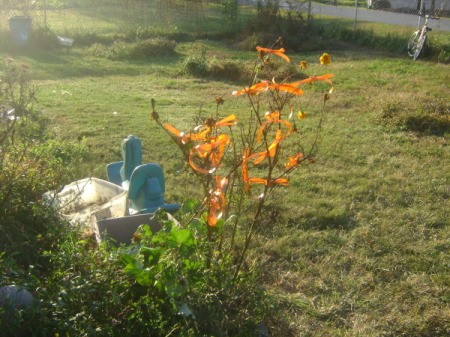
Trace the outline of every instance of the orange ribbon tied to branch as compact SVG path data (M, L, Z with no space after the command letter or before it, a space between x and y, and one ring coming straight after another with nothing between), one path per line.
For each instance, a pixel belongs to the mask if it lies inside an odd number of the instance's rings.
M222 216L226 206L226 199L224 193L224 189L225 191L228 182L227 178L221 178L220 176L216 176L216 189L211 191L209 195L209 210L207 218L207 224L213 228L217 223L217 222Z
M263 47L257 46L256 49L258 51L261 58L264 57L265 54L273 54L278 56L282 58L288 62L290 62L290 58L286 55L283 53L285 53L285 49L284 48L276 49L265 48Z
M270 113L266 113L264 117L265 117L266 121L262 123L261 127L258 129L257 138L256 137L257 142L260 142L262 138L262 135L266 127L270 124L274 123L283 124L287 127L287 131L285 136L284 138L288 136L292 131L292 124L288 121L280 119L280 113L277 111L275 111Z
M230 126L234 126L237 122L237 118L233 113L225 118L222 119L215 123L215 127L217 128L219 127Z
M306 79L291 83L293 86L297 87L303 84L311 84L315 82L322 81L326 82L333 86L333 84L330 78L334 77L334 74L328 74L324 75L316 76L311 76L307 78Z
M278 91L279 92L284 92L295 95L301 95L305 93L300 89L298 88L294 85L289 83L285 83L279 84L274 82L273 81L271 85L269 85L269 89Z
M242 166L241 166L243 182L244 182L244 189L247 193L249 191L250 187L249 183L248 166L248 161L251 155L250 150L249 148L245 148L242 160Z
M271 186L275 185L288 186L288 179L286 178L279 178L272 180L269 183L267 179L261 178L250 178L248 183L259 184L267 185Z
M266 159L268 157L274 157L276 153L279 144L283 139L283 135L282 130L278 129L275 136L275 139L268 148L268 150L266 151L258 152L251 156L255 158L253 162L256 165L260 163Z
M296 167L299 163L300 159L304 158L302 153L297 153L297 154L293 156L288 158L288 162L284 165L286 169L290 169Z
M215 121L209 122L213 119L208 119L205 124L197 126L194 130L197 133L186 133L179 130L170 124L167 123L163 124L164 129L180 140L182 144L186 144L190 141L206 141L208 138L208 134L213 130L211 129L227 126L234 126L237 122L236 115L232 114L216 122Z
M256 95L260 93L261 92L268 90L270 82L266 81L262 81L250 87L237 91L233 91L232 94L232 95L236 96L245 94L252 95Z
M220 134L219 136L210 138L209 142L202 144L196 146L190 150L189 159L189 163L192 169L203 174L212 173L219 166L224 153L225 148L230 143L230 138L225 134ZM201 159L205 159L204 163L206 167L200 167L195 161L196 156Z
M270 82L271 81L262 81L250 87L237 91L232 91L232 95L236 96L245 94L252 95L256 95L262 92L269 90L273 90L279 92L285 92L294 95L301 95L305 93L300 89L296 87L297 82L293 83L283 83L279 84L274 81Z

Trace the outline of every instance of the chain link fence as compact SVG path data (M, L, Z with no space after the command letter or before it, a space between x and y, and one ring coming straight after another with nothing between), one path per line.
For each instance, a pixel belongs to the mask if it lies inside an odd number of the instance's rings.
M201 20L207 9L206 0L0 0L0 33L4 35L9 31L8 18L15 16L29 16L32 20L33 30L44 29L57 35L66 36L75 36L104 33L109 35L120 34L131 29L158 25L164 29L165 22L175 24L183 16L189 15L194 20ZM285 9L301 11L309 18L313 15L320 14L341 17L354 18L355 22L368 20L368 16L375 21L381 11L389 11L391 16L395 14L387 23L405 25L407 18L404 14L413 14L417 15L420 11L424 14L448 16L450 9L450 0L300 0L262 0L262 4L270 2L281 5ZM223 15L224 22L237 13L237 6L248 5L257 6L258 0L209 0L208 4L216 5L218 9ZM325 12L326 8L331 8L329 12ZM342 15L345 9L347 16Z
M176 0L89 0L16 0L0 0L0 31L8 30L8 18L16 16L29 16L32 20L33 29L46 29L58 35L88 34L90 32L115 34L128 29L146 26L156 23L160 23L174 19L175 13L174 9ZM195 13L201 11L202 0L192 1L189 10ZM187 10L186 6L178 6L180 11Z
M376 10L380 10L404 14L414 14L416 15L420 13L426 15L441 17L450 17L450 0L314 0L314 2L326 5L342 6L364 8Z
M26 16L31 18L33 30L45 30L59 36L75 37L84 36L95 33L97 35L108 34L106 35L122 34L131 30L137 30L158 27L163 31L177 25L188 17L193 26L207 15L219 16L220 26L230 25L237 16L239 5L252 5L256 9L257 0L0 0L0 32L5 36L9 29L9 18L16 16ZM308 5L308 0L288 0L283 2L292 10L303 11ZM270 2L277 6L282 1L278 0L262 0L263 4ZM214 12L210 12L212 7Z

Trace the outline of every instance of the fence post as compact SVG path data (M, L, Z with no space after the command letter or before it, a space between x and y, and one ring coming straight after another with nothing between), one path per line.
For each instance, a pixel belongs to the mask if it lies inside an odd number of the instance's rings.
M418 29L420 29L422 20L422 18L425 14L425 9L423 0L418 0L418 16L419 14L418 21Z
M47 0L44 0L44 24L45 30L48 30L47 21Z
M307 21L310 22L311 20L311 11L312 7L311 0L309 0L308 3L308 12Z
M354 31L356 31L357 27L357 20L358 4L358 0L355 0L355 9L354 24Z

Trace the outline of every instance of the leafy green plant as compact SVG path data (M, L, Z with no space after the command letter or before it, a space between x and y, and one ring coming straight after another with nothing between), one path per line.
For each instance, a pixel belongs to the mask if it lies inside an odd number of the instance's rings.
M162 229L154 234L147 225L142 226L135 235L135 244L119 250L125 273L146 290L146 296L164 301L170 305L163 314L175 323L174 330L179 335L194 333L194 335L247 336L252 333L267 312L267 306L261 288L254 288L256 280L254 276L249 274L241 278L236 284L233 280L231 256L215 253L211 261L210 257L214 244L203 239L208 235L204 220L194 219L183 227L171 220L166 220L160 213L157 218L163 225ZM189 212L178 216L192 218L195 213ZM240 329L236 330L237 325Z

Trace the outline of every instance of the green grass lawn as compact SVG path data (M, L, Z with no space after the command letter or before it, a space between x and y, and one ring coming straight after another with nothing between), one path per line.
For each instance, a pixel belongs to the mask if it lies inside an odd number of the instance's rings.
M448 65L424 61L414 62L406 56L388 54L354 46L334 44L328 49L300 54L289 54L295 62L306 60L312 65L307 74L334 72L335 92L322 110L322 86L312 87L297 103L308 116L299 122L299 130L308 140L314 135L319 118L324 115L316 164L301 167L292 174L289 188L278 190L266 211L267 217L252 248L251 259L260 264L263 274L260 284L277 298L281 313L270 322L273 336L443 336L450 333L449 285L450 191L449 111L450 81ZM115 61L91 56L86 48L14 55L31 65L39 91L35 109L49 116L56 136L61 139L86 142L92 154L92 161L81 163L86 176L105 178L105 165L120 159L120 141L131 133L142 139L144 162L162 162L167 182L166 201L183 202L186 195L201 197L195 178L189 174L175 146L150 118L150 99L155 98L160 117L181 128L189 128L198 114L206 116L215 112L215 96L226 100L220 112L224 116L233 113L242 118L250 111L243 98L231 97L232 90L241 89L244 83L190 76L183 71L182 60L199 49L199 42L178 42L175 56L163 58L154 57L139 61ZM206 49L207 59L252 61L255 51L238 51L229 44L206 40L201 43ZM334 62L325 69L318 69L318 58L322 51L330 53Z
M439 134L412 130L403 125L392 124L383 114L393 106L409 113L429 114L428 105L445 112L448 127L448 101L449 87L448 66L395 57L356 48L329 50L334 60L328 71L335 74L335 92L325 108L325 120L321 134L319 156L315 164L300 169L292 176L291 186L276 195L276 202L268 212L272 222L260 235L253 251L254 258L262 261L264 273L263 285L279 296L294 334L360 335L442 333L449 330L448 309L449 170L448 130ZM39 100L35 106L51 117L54 131L63 139L84 138L95 158L92 162L79 164L86 166L86 174L105 179L105 164L120 159L119 143L125 136L133 134L143 139L144 161L162 162L168 181L166 200L182 202L185 195L198 195L194 179L188 175L175 147L149 118L149 100L155 97L161 117L180 127L189 127L195 114L212 113L215 108L214 97L221 96L225 99L223 113L244 116L247 108L229 94L240 85L220 81L195 78L181 74L179 58L149 60L137 63L102 60L82 57L84 51L75 49L69 53L59 52L51 56L23 57L34 69L39 90ZM321 95L313 90L302 98L302 109L310 114L300 127L300 132L311 133L320 113ZM207 54L246 59L254 52L238 52L215 43L205 42ZM294 59L317 62L315 54L292 55ZM179 50L188 50L193 46L180 44Z

